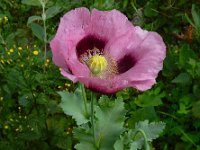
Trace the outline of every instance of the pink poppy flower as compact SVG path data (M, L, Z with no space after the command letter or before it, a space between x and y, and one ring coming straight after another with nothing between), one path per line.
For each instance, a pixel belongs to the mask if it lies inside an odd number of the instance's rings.
M155 79L163 66L163 61L166 54L166 47L160 35L155 32L149 32L138 27L133 26L131 22L127 18L127 17L117 10L107 11L101 11L94 9L90 12L87 8L81 7L83 8L78 8L67 13L62 17L56 34L50 44L52 50L54 63L61 68L61 74L74 82L78 81L82 83L88 88L92 90L104 93L114 93L127 87L132 87L141 91L144 91L151 88L156 83Z

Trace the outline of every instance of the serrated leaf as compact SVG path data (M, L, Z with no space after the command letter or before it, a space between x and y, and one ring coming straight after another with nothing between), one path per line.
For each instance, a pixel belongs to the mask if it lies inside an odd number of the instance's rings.
M61 12L61 8L58 6L53 6L51 7L46 10L46 19L48 19L54 17L56 15L60 12Z
M143 139L141 139L131 142L130 146L130 150L137 150L142 148L144 141Z
M129 126L130 125L133 125L134 126L136 122L144 120L148 120L152 121L156 119L157 115L156 117L156 113L154 107L145 107L143 108L135 110L137 111L131 112L131 117L128 121Z
M95 150L94 142L93 141L93 137L92 132L90 127L89 129L89 126L85 124L86 125L82 125L81 127L74 128L74 137L78 139L80 143L76 144L75 147L78 150L84 150L82 149L87 150L85 149L91 150Z
M37 21L42 20L42 17L40 16L31 16L28 18L27 25L28 25L33 22L37 20Z
M114 102L108 99L108 97L104 96L99 100L100 106L95 108L96 115L95 113L95 116L96 117L95 124L95 134L97 145L100 146L100 149L113 149L114 144L117 139L120 135L123 130L123 124L125 117L124 103L123 103L122 99L119 98L114 101Z
M22 4L24 4L32 6L41 6L41 4L39 0L22 0Z
M165 123L161 122L155 122L149 123L149 121L147 120L144 121L136 123L135 127L135 131L141 130L145 132L147 139L150 142L152 142L152 140L156 139L163 130L165 127Z
M124 146L123 141L124 140L120 139L116 141L114 145L114 150L124 150Z
M141 106L139 107L144 107L157 106L162 104L161 98L158 94L157 96L153 95L149 95L145 93L140 95L139 95L137 99L134 101L136 105Z
M58 92L58 93L61 97L61 101L60 106L63 110L65 114L70 115L76 120L78 126L79 125L89 122L87 121L90 121L86 118L86 114L84 108L84 103L79 90L77 89L75 93L69 93L62 91L64 92Z
M42 28L43 27L35 23L31 23L31 28L33 33L36 37L42 41L44 40L44 29Z
M106 96L102 96L98 102L99 105L95 105L94 108L95 115L94 120L94 131L95 143L94 141L92 128L86 124L84 124L80 127L74 129L74 136L81 142L75 146L76 149L81 150L86 149L95 150L95 147L98 147L98 149L106 150L110 150L114 149L114 145L115 141L119 138L121 133L123 130L123 125L125 117L124 103L123 103L122 99L119 98L114 101L112 101Z

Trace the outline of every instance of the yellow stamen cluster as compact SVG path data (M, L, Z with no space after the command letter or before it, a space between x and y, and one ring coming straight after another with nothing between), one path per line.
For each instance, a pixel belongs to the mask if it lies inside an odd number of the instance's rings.
M91 50L88 50L79 57L80 62L87 65L91 72L91 76L99 77L100 78L105 79L109 79L111 78L118 73L117 64L117 62L108 54L103 54L100 50L95 47Z
M101 73L106 70L106 69L108 65L106 58L100 55L97 54L93 56L89 59L88 63L87 63L89 68L94 75L97 75Z

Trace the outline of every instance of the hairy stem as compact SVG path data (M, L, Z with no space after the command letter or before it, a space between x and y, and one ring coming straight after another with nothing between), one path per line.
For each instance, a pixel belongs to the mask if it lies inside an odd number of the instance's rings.
M144 146L145 150L150 150L150 148L147 137L144 131L140 129L139 128L135 134L136 137L137 133L141 133L144 139Z
M87 118L89 116L87 108L87 101L86 92L83 84L80 84L81 89L82 93L82 96L84 101L85 115Z
M91 122L92 132L93 138L94 146L97 147L95 133L95 129L94 116L94 102L96 98L93 92L91 92Z
M43 1L42 4L42 17L43 23L44 35L43 39L44 45L44 64L46 62L47 48L47 40L46 25L46 18L45 9L46 1ZM45 64L44 66L44 72L45 70Z

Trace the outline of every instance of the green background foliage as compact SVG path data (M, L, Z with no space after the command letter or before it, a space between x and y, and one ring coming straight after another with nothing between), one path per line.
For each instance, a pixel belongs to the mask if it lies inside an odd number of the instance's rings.
M76 144L77 149L86 143L78 143L78 140L83 138L81 132L91 137L90 127L84 127L80 132L76 127L76 119L75 114L65 115L61 107L61 98L58 93L65 90L73 94L78 85L72 83L60 75L60 71L51 61L52 56L48 43L52 38L56 32L59 23L60 17L68 11L77 7L85 6L90 9L95 8L102 10L106 10L117 9L124 13L134 25L138 25L145 29L158 32L163 38L167 47L167 55L164 63L164 67L157 79L157 83L152 89L142 93L130 88L122 90L114 95L103 96L100 100L98 105L95 109L98 117L102 119L97 122L98 125L95 130L100 131L103 122L107 119L106 109L113 109L115 105L118 109L125 107L127 111L125 116L119 116L119 119L125 119L124 127L132 130L119 138L114 145L115 149L120 148L123 140L129 141L131 136L134 132L135 124L140 121L149 120L149 122L163 121L166 124L165 129L158 139L154 140L151 147L160 150L191 150L200 149L200 62L199 58L200 51L199 47L200 41L200 2L195 0L122 0L51 0L41 3L41 0L17 0L13 1L1 0L0 5L0 115L0 149L14 150L41 149L43 150L54 149L72 150ZM114 130L121 130L122 126L116 120L116 126L107 126ZM107 107L106 100L113 101L112 107ZM85 120L84 116L80 124L87 121L87 115ZM47 51L45 61L44 58L45 48ZM122 99L124 104L120 101L114 99ZM108 135L110 139L115 135ZM106 140L101 142L107 145ZM126 146L130 146L127 142Z

